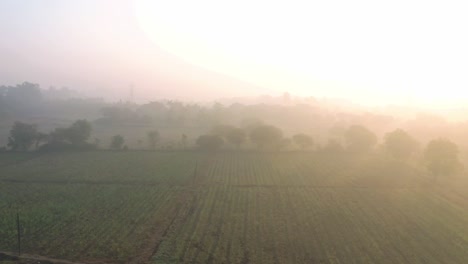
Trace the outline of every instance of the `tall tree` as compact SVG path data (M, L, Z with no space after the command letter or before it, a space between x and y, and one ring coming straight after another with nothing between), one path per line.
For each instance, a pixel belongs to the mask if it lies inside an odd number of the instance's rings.
M410 135L405 131L401 129L398 129L393 131L386 134L384 140L384 146L387 152L391 154L395 158L402 160L409 158L411 154L415 152L418 144L416 140Z
M21 83L23 84L19 84L14 87L8 87L5 94L7 101L12 104L31 104L39 101L42 99L42 95L39 84L37 84L26 82Z
M268 147L277 148L280 146L283 135L282 131L278 128L274 126L268 125L260 125L252 130L250 134L250 138L253 143L254 143L261 149Z
M227 132L226 137L227 141L232 144L236 146L236 148L240 148L240 147L246 140L246 132L242 129L233 127L232 129Z
M19 122L15 122L11 130L10 131L10 135L8 139L8 146L13 150L17 150L26 151L30 149L38 139L39 134L37 128L36 124L30 124Z
M440 138L430 141L427 145L424 152L424 158L426 162L428 168L433 174L436 180L439 176L452 174L460 167L460 163L458 159L458 155L459 151L457 145L451 141L447 139Z
M181 144L183 149L186 149L187 148L187 144L188 138L186 134L185 133L181 135Z
M86 120L77 120L68 128L66 132L67 138L73 145L78 145L83 144L89 139L91 132L91 124Z
M156 149L156 145L159 140L160 135L158 131L154 130L147 132L147 134L148 144L149 148L153 150Z
M123 145L124 145L125 141L123 137L124 136L118 135L114 135L111 140L110 147L111 149L118 150L122 149Z
M347 144L347 149L352 152L357 153L365 153L369 151L377 142L377 136L371 131L365 127L361 125L352 125L346 130L345 135L345 140Z

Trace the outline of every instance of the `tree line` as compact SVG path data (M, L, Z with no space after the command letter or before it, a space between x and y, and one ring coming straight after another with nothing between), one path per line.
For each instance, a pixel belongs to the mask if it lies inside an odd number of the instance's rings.
M207 134L201 135L195 140L195 145L191 148L210 152L219 151L226 143L238 150L249 141L254 145L257 150L268 151L300 150L305 151L318 151L335 155L342 153L346 153L357 156L368 155L375 151L378 141L377 135L362 125L352 125L344 132L343 143L333 140L323 145L314 142L313 137L304 133L295 134L290 138L286 137L281 129L272 125L264 124L256 124L244 129L230 125L219 125L214 127ZM12 151L28 151L32 150L43 151L93 150L100 148L98 142L88 143L92 128L90 123L86 120L77 120L68 127L57 128L47 134L39 131L37 125L19 122L15 122L10 131L8 142L8 148ZM455 173L461 166L459 159L459 150L456 144L447 139L437 138L428 142L423 151L423 159L428 169L436 176ZM416 139L402 129L397 129L386 134L380 147L383 151L396 160L407 161L420 149L420 145ZM146 133L147 149L156 151L161 135L155 130L151 130ZM111 138L109 149L118 150L127 150L124 136L114 134ZM188 148L187 135L181 134L182 149Z

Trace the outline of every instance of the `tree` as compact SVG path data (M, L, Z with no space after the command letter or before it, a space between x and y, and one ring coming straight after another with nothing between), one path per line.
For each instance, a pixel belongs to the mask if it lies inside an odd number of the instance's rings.
M416 149L418 144L416 140L410 135L405 131L401 129L397 129L385 135L384 144L386 151L396 158L401 160L408 159L411 155Z
M345 140L347 144L347 149L352 152L357 153L365 153L369 151L377 142L377 136L372 132L365 127L360 125L352 125L346 130L345 135Z
M198 138L196 142L196 143L202 150L211 151L217 150L222 147L223 143L224 145L224 141L221 136L215 135L203 135L199 137Z
M26 82L21 83L23 84L19 84L14 87L7 87L6 91L5 96L7 100L10 104L30 104L38 102L42 99L42 95L39 84L37 84Z
M214 127L213 128L211 134L220 136L230 143L234 145L239 149L240 145L244 143L246 139L246 134L244 130L230 125L218 125Z
M111 140L110 147L111 149L118 150L122 149L123 146L125 141L123 137L124 136L118 135L114 135Z
M34 124L30 124L19 122L15 122L11 130L10 131L10 135L8 139L8 146L13 150L17 150L26 151L30 149L31 147L38 139L39 134L37 130L37 126Z
M299 146L303 150L308 148L312 146L314 142L313 141L312 137L306 134L300 133L295 135L294 135L292 139L293 139L294 143Z
M441 175L448 175L452 174L460 167L460 163L458 159L458 155L459 151L457 145L449 140L440 138L430 141L427 145L424 152L424 158L426 162L428 168L433 174L435 178Z
M187 148L187 144L188 138L186 134L182 134L181 137L181 144L183 149L186 149Z
M154 130L153 131L149 131L147 134L147 136L149 148L153 150L156 149L156 145L159 139L160 135L158 131Z
M86 120L76 120L66 131L66 137L70 142L71 144L76 145L84 144L88 139L90 137L91 131L91 124Z
M246 133L243 129L239 128L232 128L231 130L227 132L226 138L228 142L236 146L236 148L240 148L240 144L241 146L246 140Z
M266 147L273 147L275 148L280 146L283 135L282 131L278 128L274 126L268 125L260 125L252 130L250 134L250 138L252 142L256 144L258 148L262 149Z

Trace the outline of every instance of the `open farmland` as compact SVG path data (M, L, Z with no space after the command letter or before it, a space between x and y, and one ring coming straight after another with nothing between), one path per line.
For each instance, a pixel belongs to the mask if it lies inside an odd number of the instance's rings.
M222 152L213 154L192 152L100 152L32 155L28 154L1 154L0 159L0 251L14 252L16 248L16 212L20 213L22 229L22 250L26 253L86 263L104 262L109 263L464 263L468 257L468 201L462 195L464 189L449 190L431 185L424 173L397 161L356 159L345 155L329 157L315 153L284 153Z

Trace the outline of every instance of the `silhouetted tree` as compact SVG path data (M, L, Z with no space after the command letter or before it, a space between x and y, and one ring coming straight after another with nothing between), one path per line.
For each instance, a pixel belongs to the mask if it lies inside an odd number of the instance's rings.
M149 131L147 134L148 144L149 148L153 150L156 149L156 145L159 140L160 135L158 131L154 130L153 131Z
M87 142L91 134L91 124L86 120L76 120L70 127L66 128L57 128L47 136L48 143L41 147L41 150L48 151L57 151L80 150L88 150L95 149L98 145L94 145Z
M274 126L268 125L260 125L252 130L250 134L250 138L252 142L256 144L259 148L271 147L275 148L280 146L283 135L282 131L278 128Z
M224 143L224 141L221 136L215 135L203 135L199 137L198 138L196 142L200 149L210 151L219 150L217 149L221 148Z
M314 144L312 137L306 134L301 133L294 135L292 138L295 144L299 146L303 150L313 146L313 142Z
M37 130L37 126L34 124L30 124L19 122L15 122L11 130L10 131L10 135L8 139L8 147L13 150L28 151L31 147L38 139L39 134Z
M227 141L232 144L236 146L236 148L240 148L240 147L246 140L246 132L242 129L233 127L232 129L227 132L226 137Z
M110 147L111 149L118 150L122 149L123 146L125 141L123 137L124 136L118 135L114 135L111 140Z
M23 84L19 84L14 87L7 87L5 95L7 102L11 104L31 104L40 101L42 97L40 86L37 84L26 82L21 83Z
M181 144L183 149L186 149L187 147L187 140L188 138L186 134L182 134L181 137Z
M89 138L91 134L91 124L86 120L76 120L70 127L66 129L66 136L67 140L69 140L71 144L76 145L84 144Z
M401 160L409 158L416 149L418 144L416 140L410 135L405 131L401 129L398 129L386 134L384 140L384 146L387 152L391 154L394 157Z
M427 145L424 152L424 158L426 162L428 168L433 174L436 180L440 175L448 175L452 174L460 167L460 163L458 159L458 155L459 151L457 145L449 140L440 138L430 141Z
M347 144L347 149L352 152L357 153L365 153L369 151L377 142L377 137L375 134L365 127L360 125L352 125L346 130L345 135L345 140Z

